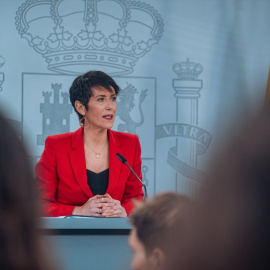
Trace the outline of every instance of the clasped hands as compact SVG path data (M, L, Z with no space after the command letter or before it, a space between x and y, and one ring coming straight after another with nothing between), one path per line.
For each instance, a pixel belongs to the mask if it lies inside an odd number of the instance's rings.
M99 217L125 217L128 215L127 214L124 207L122 207L120 201L114 199L107 193L103 195L96 195L88 200L84 205L75 207L72 213L74 215L94 216Z

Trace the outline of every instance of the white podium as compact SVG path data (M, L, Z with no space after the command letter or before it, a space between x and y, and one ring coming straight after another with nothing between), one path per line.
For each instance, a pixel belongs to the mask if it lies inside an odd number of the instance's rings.
M39 230L42 240L48 240L51 247L52 251L59 260L64 270L126 270L131 269L130 265L132 257L132 253L128 245L128 237L131 227L128 220L130 218L101 218L89 217L55 218L43 217L45 218L41 218L42 224Z

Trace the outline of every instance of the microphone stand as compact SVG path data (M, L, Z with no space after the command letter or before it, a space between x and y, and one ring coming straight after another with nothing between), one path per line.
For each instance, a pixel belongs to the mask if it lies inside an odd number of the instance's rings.
M143 182L134 171L127 162L127 161L121 154L117 153L116 155L123 164L126 164L131 171L136 177L140 182L142 185L144 189L144 199L147 199L148 195L147 194L147 190L145 184Z

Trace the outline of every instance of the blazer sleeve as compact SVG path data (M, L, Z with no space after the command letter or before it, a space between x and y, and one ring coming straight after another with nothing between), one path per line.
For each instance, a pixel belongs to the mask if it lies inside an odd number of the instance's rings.
M52 136L48 136L45 142L45 147L40 159L35 168L37 184L40 194L42 201L43 215L52 217L61 216L71 215L74 208L74 206L65 204L58 203L56 198L58 183L56 154L54 146L53 146L55 142Z
M133 205L133 201L136 200L143 201L144 195L142 188L142 185L132 172L127 180L125 188L124 195L122 201L122 205L125 209L126 210L128 217L132 211L134 207ZM130 164L132 168L137 175L142 181L141 163L142 165L141 156L141 148L139 140L137 135L135 135L135 141L136 139L135 147L135 151L134 155L133 164Z

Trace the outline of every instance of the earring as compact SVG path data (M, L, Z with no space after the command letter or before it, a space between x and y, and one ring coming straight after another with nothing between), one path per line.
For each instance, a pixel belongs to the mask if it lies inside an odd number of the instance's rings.
M85 116L84 116L79 120L79 124L82 128L84 126L84 122Z

